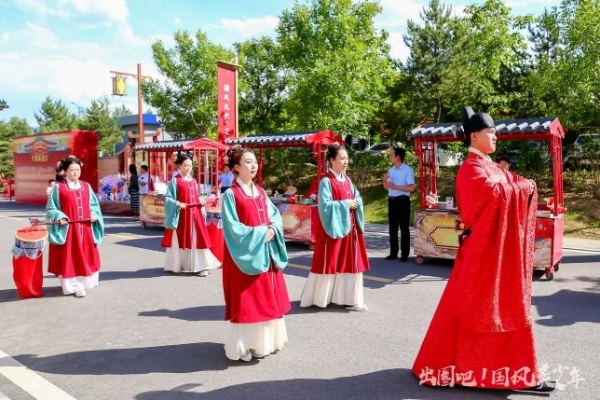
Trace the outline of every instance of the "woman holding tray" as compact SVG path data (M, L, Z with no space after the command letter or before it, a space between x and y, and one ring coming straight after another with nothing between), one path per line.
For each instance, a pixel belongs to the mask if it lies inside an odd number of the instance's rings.
M203 277L208 276L208 269L216 269L220 266L220 262L211 251L211 241L208 235L202 208L206 201L199 195L197 182L192 176L192 157L182 152L177 158L177 162L180 167L180 173L170 181L165 198L165 225L166 229L162 244L166 249L166 255L164 270L175 273L192 273Z
M97 198L89 183L80 180L82 164L76 156L69 156L61 161L57 169L65 171L65 178L54 186L49 195L46 207L46 219L51 222L60 222L48 226L49 240L49 272L59 277L63 294L79 297L86 297L86 291L97 286L99 281L100 259L97 245L102 242L104 235L104 224Z

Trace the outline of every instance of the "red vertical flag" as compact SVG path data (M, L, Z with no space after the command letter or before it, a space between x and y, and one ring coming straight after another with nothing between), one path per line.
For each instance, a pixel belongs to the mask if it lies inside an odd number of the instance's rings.
M217 62L218 105L218 111L217 115L218 121L218 141L224 144L226 139L233 139L237 137L237 65L221 62Z

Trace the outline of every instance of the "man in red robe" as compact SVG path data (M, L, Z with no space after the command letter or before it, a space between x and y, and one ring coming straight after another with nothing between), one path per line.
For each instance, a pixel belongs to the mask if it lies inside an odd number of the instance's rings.
M457 196L459 213L465 228L452 272L413 367L413 372L422 384L433 386L464 386L495 389L509 389L548 393L556 388L555 382L547 381L541 382L538 372L530 312L537 194L534 182L510 172L490 159L489 154L495 152L496 142L495 123L486 113L475 114L468 106L463 112L465 143L469 148L469 155L460 167L457 177Z

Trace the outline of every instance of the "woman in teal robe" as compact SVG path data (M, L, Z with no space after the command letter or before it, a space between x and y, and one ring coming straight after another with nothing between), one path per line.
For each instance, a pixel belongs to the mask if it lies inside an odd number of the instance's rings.
M282 349L288 340L285 322L283 317L291 308L283 272L289 261L284 241L282 220L278 210L263 190L252 182L258 168L254 154L247 150L237 148L229 151L229 163L236 176L232 186L225 191L222 201L223 230L226 244L223 263L223 286L225 301L225 320L230 321L230 329L225 345L225 356L232 360L250 361L253 357L262 357Z
M46 207L46 220L59 223L48 226L49 240L49 272L59 277L63 294L68 295L73 294L77 297L86 297L86 291L97 286L99 282L100 257L97 245L102 242L104 235L104 224L98 201L89 183L79 180L82 164L76 157L71 156L61 161L61 167L66 171L64 180L56 184L49 195Z

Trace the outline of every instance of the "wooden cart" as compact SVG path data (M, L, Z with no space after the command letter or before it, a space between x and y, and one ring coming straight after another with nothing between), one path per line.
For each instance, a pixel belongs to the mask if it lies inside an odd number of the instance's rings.
M460 123L424 124L408 132L407 138L415 141L415 150L419 160L420 208L414 214L414 249L417 264L424 264L425 257L454 259L458 250L458 236L464 229L455 204L453 208L432 208L427 205L426 196L430 193L437 193L437 143L462 141L463 129ZM558 271L563 254L564 210L562 155L562 141L565 132L557 118L537 118L517 120L496 121L496 133L499 141L525 140L532 141L547 141L552 162L553 178L553 203L549 206L545 204L538 206L534 259L534 269L543 269L547 280L553 279L554 272Z

